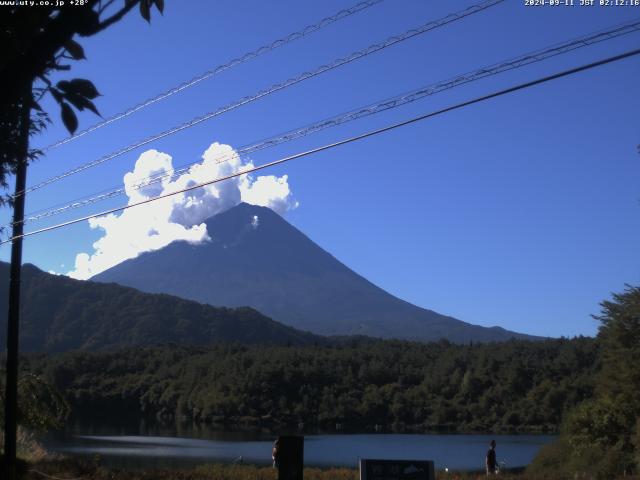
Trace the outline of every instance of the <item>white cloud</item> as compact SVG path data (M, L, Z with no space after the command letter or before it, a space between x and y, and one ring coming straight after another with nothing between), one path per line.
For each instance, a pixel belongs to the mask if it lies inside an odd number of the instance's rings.
M93 244L93 253L80 253L76 255L75 266L67 275L80 279L87 279L128 259L134 258L144 252L160 249L177 240L183 240L195 244L210 240L204 220L238 204L242 201L271 208L281 214L299 205L294 201L288 183L288 177L242 175L234 178L125 210L120 214L111 214L89 220L90 228L103 230L104 235ZM123 179L129 205L160 195L175 191L254 167L251 162L244 163L232 147L215 142L204 152L201 162L192 166L185 172L179 175L173 173L172 156L152 149L142 153L136 162L133 171L126 173ZM157 178L156 182L150 184L143 180L150 176ZM255 229L258 223L257 218L251 221Z
M257 205L266 206L281 214L287 211L298 207L299 203L293 199L288 183L288 174L281 177L269 176L262 176L258 177L254 180L250 175L245 175L240 182L240 190L243 203L244 202Z

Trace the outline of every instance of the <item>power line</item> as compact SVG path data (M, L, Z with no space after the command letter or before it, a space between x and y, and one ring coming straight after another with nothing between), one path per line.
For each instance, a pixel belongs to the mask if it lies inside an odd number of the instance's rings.
M303 137L316 132L371 115L402 106L452 88L484 78L522 67L584 47L615 38L627 34L640 31L640 18L632 21L617 25L532 52L527 53L508 60L462 74L385 100L338 115L241 147L234 153L218 159L217 163L222 163L236 156L245 155ZM60 204L29 214L24 221L26 223L46 218L103 201L124 194L126 190L120 186L101 193ZM200 162L191 162L176 169L143 178L131 187L136 190L158 183L168 177L172 177L187 172L189 168Z
M251 168L172 192L131 204L106 210L98 213L85 216L22 234L1 242L0 245L11 242L17 239L42 233L68 226L90 219L122 211L210 185L285 163L300 158L371 137L433 117L478 103L577 73L611 63L640 54L640 49L635 49L619 55L614 56L557 73L501 90L422 115L397 123L319 147L289 156Z
M432 30L456 21L489 8L505 1L506 0L485 0L461 11L450 14L438 20L429 22L417 28L411 29L399 35L390 37L381 43L372 45L362 50L353 53L346 57L335 60L329 64L321 66L310 72L305 72L298 76L272 86L253 95L245 97L235 102L182 124L123 148L117 151L58 175L50 178L13 195L13 198L26 193L30 193L65 178L101 164L152 142L177 133L247 104L251 103L269 95L357 60Z
M253 95L244 98L180 125L123 148L115 152L46 180L26 189L23 193L29 193L67 177L93 167L120 156L144 145L191 127L222 114L303 81L352 62L363 57L387 48L403 41L470 15L481 11L504 1L505 0L485 0L462 11L448 15L440 20L429 22L415 29L408 30L402 34L391 37L379 44L375 44L356 52L344 58L340 58L329 64L321 66L310 72L305 72L299 76L274 85ZM19 192L15 195L23 194Z
M377 4L385 0L368 0L359 3L348 9L344 9L329 17L325 18L314 24L309 25L304 28L231 60L224 64L219 65L209 70L140 103L128 109L114 115L75 134L62 139L41 149L45 152L70 142L85 135L133 114L153 104L163 100L225 71L308 35Z

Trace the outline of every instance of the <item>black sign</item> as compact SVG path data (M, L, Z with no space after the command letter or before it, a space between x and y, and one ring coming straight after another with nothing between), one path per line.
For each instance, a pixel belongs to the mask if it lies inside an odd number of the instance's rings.
M388 460L360 459L360 480L435 480L434 462L425 460Z

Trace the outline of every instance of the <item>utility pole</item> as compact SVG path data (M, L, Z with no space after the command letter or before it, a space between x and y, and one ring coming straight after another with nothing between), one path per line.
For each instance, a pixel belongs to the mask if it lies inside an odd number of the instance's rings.
M9 300L7 328L7 344L4 436L5 478L9 480L16 480L17 476L16 460L17 408L18 361L19 341L19 321L23 233L27 165L28 161L31 103L32 104L31 81L23 93L20 107L19 144L16 161L16 176L12 233L11 263L10 267Z

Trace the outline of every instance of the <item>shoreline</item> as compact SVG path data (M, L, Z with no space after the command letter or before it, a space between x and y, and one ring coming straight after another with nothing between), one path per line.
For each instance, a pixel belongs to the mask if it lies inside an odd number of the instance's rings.
M117 419L113 422L95 423L88 419L80 416L70 418L61 431L71 431L81 427L88 427L95 430L112 429L140 435L140 430L156 432L174 432L187 431L192 432L203 431L236 434L262 434L272 436L285 435L375 435L379 434L452 435L557 435L561 432L559 427L554 425L537 426L528 426L517 428L507 428L499 427L489 430L462 429L447 425L426 427L422 424L408 425L368 425L363 428L341 424L340 428L322 427L308 423L301 429L298 423L268 423L232 421L228 422L212 422L206 423L162 421L142 417L131 419L131 422L122 422L122 419Z
M305 435L305 465L321 468L334 467L357 468L359 458L398 458L433 459L437 467L468 471L481 468L486 450L485 445L495 438L502 447L499 460L506 460L507 466L521 469L532 462L538 450L556 439L551 436L515 435L448 435L376 434L353 435L341 433L325 435ZM271 447L277 435L246 436L213 436L203 432L180 432L180 436L171 436L164 432L152 432L148 435L128 435L122 431L106 436L104 431L96 435L84 430L83 434L45 440L41 443L47 451L91 460L94 455L100 455L101 464L115 468L130 468L141 469L157 467L168 468L192 468L202 463L217 463L232 464L240 457L247 463L265 466L270 464Z

